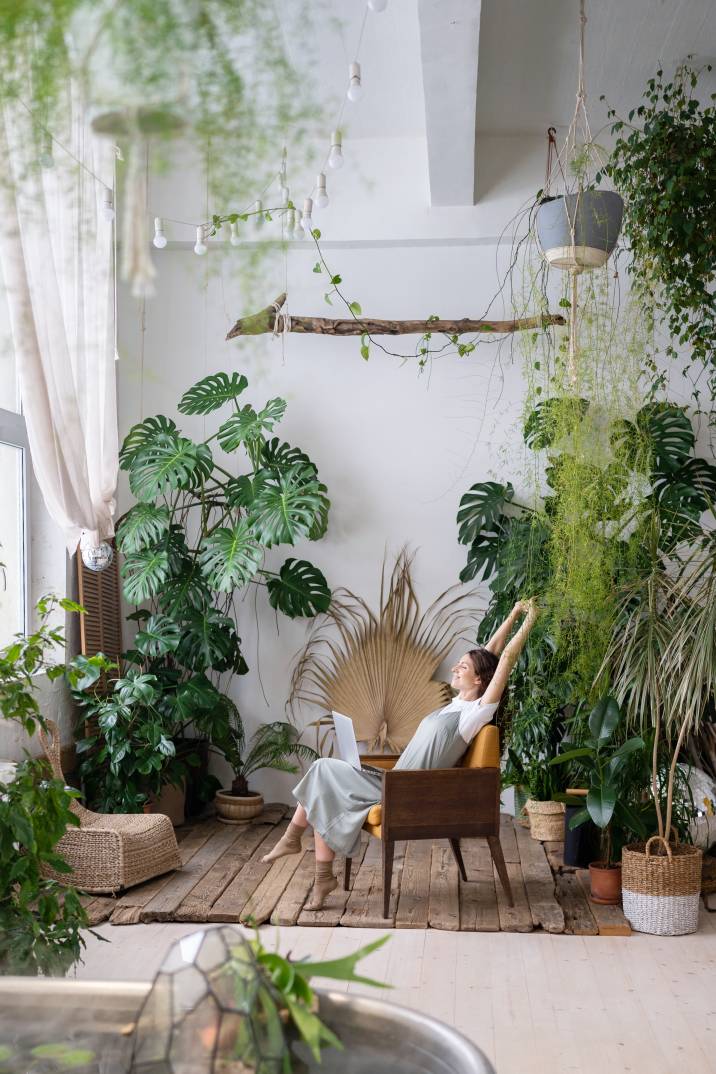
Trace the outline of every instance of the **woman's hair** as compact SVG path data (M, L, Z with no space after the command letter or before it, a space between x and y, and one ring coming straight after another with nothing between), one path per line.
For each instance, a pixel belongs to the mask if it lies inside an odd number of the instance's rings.
M476 673L480 678L483 694L492 679L498 666L499 661L497 656L489 650L481 646L472 650L467 654L470 658Z

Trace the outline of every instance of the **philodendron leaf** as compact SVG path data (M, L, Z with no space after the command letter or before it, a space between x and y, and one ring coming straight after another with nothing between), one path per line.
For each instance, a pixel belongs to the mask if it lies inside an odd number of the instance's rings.
M282 543L294 544L300 537L309 535L320 517L324 506L322 488L316 478L314 470L301 466L296 466L274 479L265 481L257 492L251 508L250 520L259 541L267 547Z
M246 519L242 519L231 528L223 527L214 531L203 539L199 560L204 575L212 589L221 592L227 592L250 581L261 564L263 553L257 542L254 534Z
M494 529L503 511L505 503L513 500L514 488L510 482L505 485L490 481L476 484L461 498L457 520L459 527L459 542L465 544L472 544L483 531Z
M588 725L590 732L594 739L601 743L607 741L615 731L620 721L620 712L619 705L613 697L608 696L599 700L590 714Z
M331 601L331 592L324 576L320 570L308 562L289 558L280 569L279 575L268 578L267 585L270 604L291 618L302 617L312 617L327 610Z
M171 435L177 432L176 423L162 415L157 415L145 419L131 428L124 441L119 453L120 467L124 470L130 470L132 461L138 452L149 445L157 435L162 433Z
M151 503L157 496L180 489L192 489L211 474L213 462L209 448L203 444L197 444L179 434L158 433L152 442L138 452L133 459L130 470L130 488L138 500Z
M593 822L603 830L611 821L617 798L616 788L612 785L606 783L599 786L593 786L589 789L586 802L586 807Z
M286 402L278 397L269 401L261 411L257 412L248 404L242 408L223 423L218 432L219 443L225 452L233 452L241 443L251 443L261 438L265 432L272 432L274 424L282 418L286 407Z
M168 532L170 521L170 514L167 507L160 507L150 503L138 503L127 513L117 530L117 541L119 549L125 554L136 552L143 548L156 543Z
M123 590L126 597L131 603L139 604L157 595L160 591L169 574L169 559L167 550L147 548L127 556L121 570L123 581Z
M248 387L248 379L242 374L221 372L204 377L184 393L178 407L180 412L189 415L199 414L204 415L214 411L230 401L234 401Z
M138 632L135 637L135 645L139 652L148 657L154 657L175 652L179 644L181 633L179 625L167 616L163 615L154 615L149 617L143 629Z

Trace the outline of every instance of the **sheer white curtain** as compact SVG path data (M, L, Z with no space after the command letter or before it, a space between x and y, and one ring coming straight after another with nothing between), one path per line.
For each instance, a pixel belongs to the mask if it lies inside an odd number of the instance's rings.
M112 534L118 463L112 255L112 225L103 212L107 189L112 187L114 148L109 140L94 137L80 102L74 98L68 109L70 120L49 154L49 142L39 163L32 116L19 104L8 105L0 115L0 255L20 379L21 395L34 471L49 513L64 532L70 555L79 545L93 546Z

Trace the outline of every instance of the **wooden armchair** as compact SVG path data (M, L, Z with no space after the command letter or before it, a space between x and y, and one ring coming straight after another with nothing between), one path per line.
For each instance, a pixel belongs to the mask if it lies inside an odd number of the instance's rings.
M363 756L360 760L386 769L383 778L382 801L370 810L363 829L382 841L383 891L383 915L389 917L394 842L401 840L448 838L463 881L468 880L460 848L460 838L486 837L490 851L509 905L513 905L512 893L499 838L500 753L498 728L494 724L483 727L467 750L459 767L447 769L393 771L398 756L374 755ZM347 858L345 864L344 889L349 889L352 859Z

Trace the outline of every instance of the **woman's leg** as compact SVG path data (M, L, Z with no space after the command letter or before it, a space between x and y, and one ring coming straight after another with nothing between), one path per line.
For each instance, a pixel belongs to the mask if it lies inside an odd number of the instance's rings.
M335 857L335 853L318 833L314 832L315 850L315 854L316 862L327 862L332 863Z
M333 872L333 864L335 853L318 833L314 831L315 849L315 876L311 899L305 906L306 910L317 910L321 909L326 898L338 885L338 881Z

